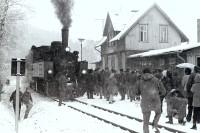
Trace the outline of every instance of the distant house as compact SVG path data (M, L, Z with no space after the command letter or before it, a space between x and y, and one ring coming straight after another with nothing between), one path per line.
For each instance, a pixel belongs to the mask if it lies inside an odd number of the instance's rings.
M163 49L179 45L184 42L189 42L189 40L186 36L175 24L160 7L156 4L155 4L145 11L139 11L125 28L120 31L116 31L113 26L111 19L108 14L107 16L103 34L103 39L97 46L101 47L102 68L108 67L111 69L117 69L115 70L130 68L135 69L139 66L137 61L142 59L131 58L128 56L135 54L151 50ZM147 62L142 61L145 64L152 64L148 59ZM160 61L161 65L164 61Z
M101 55L101 67L105 69L107 67L112 68L118 70L119 66L117 65L119 64L118 61L120 60L116 60L114 59L119 58L119 56L117 56L114 54L115 52L123 50L119 44L118 42L110 42L110 40L114 37L120 32L122 28L120 30L119 26L114 25L114 24L111 20L110 14L108 12L106 19L105 26L103 32L103 37L102 39L96 47L100 47Z

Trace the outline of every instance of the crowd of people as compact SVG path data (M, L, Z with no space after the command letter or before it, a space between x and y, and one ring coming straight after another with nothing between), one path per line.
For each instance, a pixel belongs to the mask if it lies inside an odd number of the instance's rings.
M168 120L166 123L173 124L173 119L175 116L178 120L178 123L184 125L192 120L193 124L192 129L197 130L197 123L200 123L200 68L196 66L193 69L189 68L184 68L184 74L181 74L174 70L175 71L157 69L153 70L146 68L141 71L130 71L130 69L122 70L121 68L119 73L114 70L115 69L109 70L107 67L105 70L99 69L93 70L91 69L82 71L81 75L77 81L78 85L75 90L74 87L71 83L70 78L67 74L63 73L58 74L59 94L59 105L60 107L67 93L67 99L72 99L74 94L78 96L82 96L86 93L88 99L93 99L95 94L101 99L106 99L110 105L117 101L115 101L114 96L119 94L122 100L128 99L132 102L137 100L140 101L143 118L143 133L149 133L149 126L148 128L151 112L152 111L156 112L152 123L155 130L159 132L158 127L158 123L161 115L163 111L166 111ZM19 117L22 104L25 104L26 108L24 119L26 119L32 107L32 99L31 94L28 87L25 91L23 94L20 90L19 93ZM16 111L15 107L16 105L16 90L10 95L10 102L13 102L13 107L15 113ZM163 101L165 100L167 104L167 110L163 110ZM2 85L0 85L0 93L2 90Z
M83 95L86 91L88 99L94 99L93 95L98 95L100 99L105 98L109 104L113 104L115 101L114 96L120 93L121 100L125 100L127 97L131 102L136 100L140 100L144 123L143 128L144 133L149 133L148 127L151 111L155 111L155 116L153 122L153 127L158 131L157 125L162 112L163 112L162 106L165 99L167 106L167 118L170 120L165 123L173 124L173 117L177 118L179 124L185 125L186 121L190 122L193 117L193 125L190 129L197 129L197 123L200 123L200 80L199 67L195 66L193 72L191 68L184 68L184 74L182 75L176 71L163 70L159 69L153 70L146 68L141 71L133 71L120 69L120 72L118 73L114 70L109 70L107 67L105 70L97 69L93 71L92 69L84 72L81 76L79 80L79 88L81 88L80 95Z

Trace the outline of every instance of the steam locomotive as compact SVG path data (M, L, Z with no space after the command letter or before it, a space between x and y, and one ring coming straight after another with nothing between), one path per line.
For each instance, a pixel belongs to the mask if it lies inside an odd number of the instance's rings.
M78 56L79 52L75 51L71 52L68 46L68 29L63 27L62 32L62 42L60 41L53 41L50 46L41 46L37 47L33 45L26 59L27 61L27 79L29 80L31 88L33 88L38 92L42 94L44 94L48 96L59 96L58 83L57 81L59 73L63 73L67 74L68 78L70 81L74 86L75 87L77 83L77 79L78 79L81 73L81 71L88 68L88 62L86 61L78 61Z

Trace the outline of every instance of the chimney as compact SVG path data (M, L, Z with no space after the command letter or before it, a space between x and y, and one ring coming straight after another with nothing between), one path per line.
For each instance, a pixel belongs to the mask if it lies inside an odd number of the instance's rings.
M64 48L68 47L68 37L69 31L68 27L63 27L62 30L62 44Z
M197 41L199 44L200 40L200 19L197 19Z

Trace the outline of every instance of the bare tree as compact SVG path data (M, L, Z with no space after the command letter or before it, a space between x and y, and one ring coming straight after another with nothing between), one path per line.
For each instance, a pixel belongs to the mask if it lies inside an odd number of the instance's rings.
M0 0L0 80L4 80L5 82L6 78L4 77L7 77L10 72L10 61L9 52L13 50L12 47L17 44L16 43L18 36L18 34L14 31L16 31L17 23L20 20L22 20L24 15L21 9L21 7L23 7L22 3L21 5L22 0Z
M23 14L20 10L20 7L24 6L20 3L20 1L18 0L0 0L0 46L7 43L4 43L5 40L8 35L7 33L10 31L8 31L8 27L9 27L13 24L17 22L18 20L22 20L23 18Z
M3 43L1 43L3 38L4 32L6 30L4 30L6 18L7 16L9 4L9 0L0 0L0 45Z

